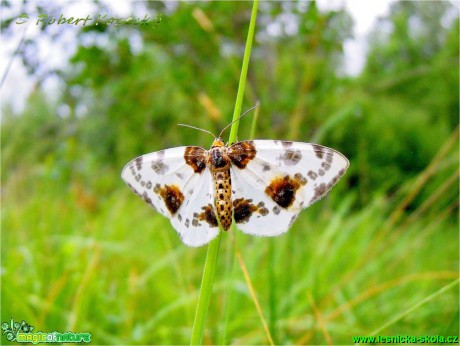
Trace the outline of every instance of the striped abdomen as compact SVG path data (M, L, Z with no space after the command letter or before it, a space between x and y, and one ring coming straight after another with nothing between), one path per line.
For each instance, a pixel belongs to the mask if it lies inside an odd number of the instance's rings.
M232 194L231 185L230 169L225 169L227 170L212 171L215 187L215 205L217 213L219 219L223 229L226 231L229 229L232 223L232 205L231 198Z

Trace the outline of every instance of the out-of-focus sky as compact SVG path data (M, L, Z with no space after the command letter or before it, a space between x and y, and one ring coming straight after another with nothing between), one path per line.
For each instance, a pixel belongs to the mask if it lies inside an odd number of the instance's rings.
M345 70L348 75L356 75L362 70L365 60L367 49L366 39L367 35L372 29L375 24L377 19L388 14L390 5L397 0L378 0L374 1L362 0L325 0L317 2L320 9L341 8L345 8L352 17L354 22L353 32L354 36L353 40L348 40L345 44L344 50L345 56Z
M379 0L375 1L363 0L318 0L317 5L321 10L346 8L353 18L354 24L354 38L346 41L344 49L345 53L344 70L347 75L357 75L363 67L367 50L366 37L375 24L378 18L388 13L390 6L395 0ZM1 90L1 104L12 103L14 111L22 111L25 101L33 85L33 80L27 76L25 70L18 59L14 59L4 84ZM27 26L26 37L34 37L38 30L37 26L32 24L14 26L16 31L14 40L5 41L3 37L1 38L0 63L0 77L3 77L11 55L17 47ZM55 47L52 42L40 42L39 56L52 66L61 67L72 53L71 49L72 35L68 36L69 47ZM69 2L62 0L54 3L65 5L67 11L75 17L84 17L91 12L91 1L79 1ZM132 4L130 1L116 2L108 0L102 0L109 7L113 9L113 13L121 17L129 15ZM51 78L43 87L49 90L51 96L58 86Z

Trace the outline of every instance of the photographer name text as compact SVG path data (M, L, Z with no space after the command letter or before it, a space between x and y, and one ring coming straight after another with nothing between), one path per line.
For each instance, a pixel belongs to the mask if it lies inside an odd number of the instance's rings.
M46 14L40 14L34 19L25 14L21 14L18 18L15 23L19 25L27 23L35 23L35 25L73 25L77 26L80 25L84 26L89 25L110 25L114 26L121 25L156 26L161 22L163 14L161 14L153 18L146 14L143 19L130 17L127 18L111 17L107 15L99 15L96 17L91 17L89 14L85 17L69 17L62 14L58 17L50 16Z

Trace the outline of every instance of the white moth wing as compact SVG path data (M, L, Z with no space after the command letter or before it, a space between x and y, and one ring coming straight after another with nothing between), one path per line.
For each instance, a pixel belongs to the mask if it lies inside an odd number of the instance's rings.
M193 174L193 170L188 168L184 161L184 147L179 147L159 151L140 156L134 159L127 164L122 171L121 177L133 191L133 192L141 197L147 203L154 208L164 216L170 218L171 214L168 210L163 200L160 195L154 192L154 188L158 183L160 186L169 185L175 185L183 188L191 178Z
M187 245L195 247L204 245L208 243L218 235L219 229L215 214L213 187L212 178L209 169L205 169L200 174L194 173L192 177L184 188L186 193L182 205L178 210L175 217L171 218L171 222L173 226L179 233L182 241Z
M183 157L188 147L178 147L147 154L134 159L125 166L121 174L122 178L137 195L163 215L170 219L172 225L176 230L185 244L193 247L204 245L217 236L219 230L217 225L209 221L209 215L215 215L213 207L214 202L211 175L208 169L204 168L197 173L192 166L188 165Z
M326 195L329 190L333 187L345 172L349 165L348 160L340 153L332 149L315 144L285 141L263 140L248 141L255 150L255 155L243 169L232 164L232 179L234 194L234 201L241 199L252 200L251 204L255 206L263 204L266 210L260 208L254 211L250 217L240 222L235 218L237 225L243 232L256 235L273 236L286 232L295 220L302 209L306 208ZM234 210L234 216L238 217L238 213Z
M306 208L317 201L324 197L345 173L349 165L348 159L341 153L333 149L316 144L286 141L262 140L254 140L255 146L257 152L255 160L250 162L248 166L251 169L258 175L264 178L272 178L268 181L271 181L275 175L280 173L267 171L265 165L267 164L271 167L275 167L283 174L295 177L296 174L300 174L307 182L297 191L298 197L294 202L294 207Z
M234 214L234 218L237 228L248 234L260 236L274 236L279 235L287 231L291 223L295 220L299 211L291 209L290 210L279 207L265 192L266 184L249 169L240 170L236 167L232 166L231 171L233 194ZM248 208L257 209L249 215L246 211L240 212L239 208L240 200L247 205L242 208Z

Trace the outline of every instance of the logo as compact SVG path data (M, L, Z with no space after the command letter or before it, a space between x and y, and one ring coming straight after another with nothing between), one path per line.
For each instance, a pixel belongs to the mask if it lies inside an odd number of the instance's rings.
M83 342L87 343L91 342L91 333L79 333L69 332L61 333L56 331L52 332L33 332L35 328L23 320L22 322L16 322L11 318L11 322L3 322L1 325L2 333L8 341L22 343L31 343L35 344L42 343L79 343Z

